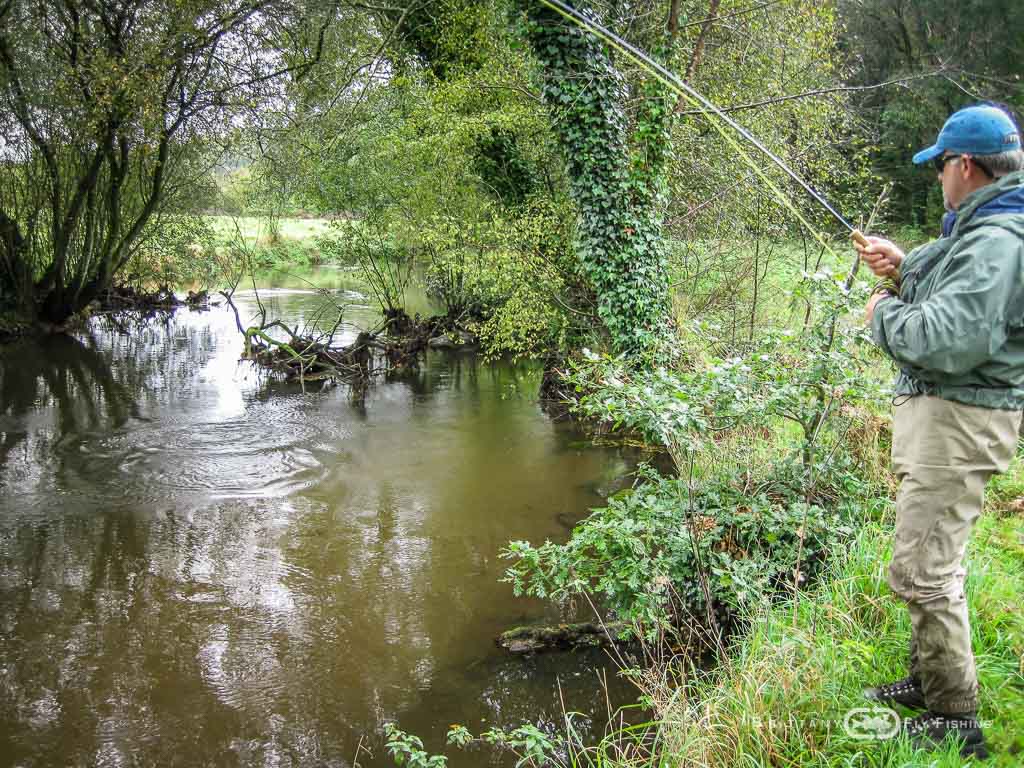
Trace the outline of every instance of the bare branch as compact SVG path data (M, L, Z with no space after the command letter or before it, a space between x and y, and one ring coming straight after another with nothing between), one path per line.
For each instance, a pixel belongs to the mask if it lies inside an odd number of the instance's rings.
M938 77L945 77L945 70L940 70L910 75L875 84L860 86L836 86L797 93L733 106L721 107L720 111L727 113L742 111L785 102L811 97L839 93L867 91L927 78ZM703 110L694 110L679 111L679 115L686 115L703 114Z

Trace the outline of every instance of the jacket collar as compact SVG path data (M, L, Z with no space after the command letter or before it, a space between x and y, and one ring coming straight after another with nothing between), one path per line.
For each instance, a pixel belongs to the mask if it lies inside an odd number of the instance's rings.
M991 183L973 192L966 197L957 211L946 214L943 219L942 226L943 236L948 236L964 227L978 213L984 214L983 209L998 198L1008 194L1020 193L1024 188L1024 171L1018 171L1002 177Z

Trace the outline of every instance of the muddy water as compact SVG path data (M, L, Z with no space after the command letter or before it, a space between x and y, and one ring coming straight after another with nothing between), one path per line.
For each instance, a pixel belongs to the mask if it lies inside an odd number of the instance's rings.
M506 657L492 644L494 636L511 625L559 618L547 604L512 597L498 553L510 539L564 540L572 523L625 483L636 456L588 445L571 426L550 422L533 400L540 372L531 366L485 365L468 355L430 354L418 374L374 387L363 404L353 405L343 389L301 389L269 381L238 360L241 344L231 312L224 305L203 313L182 312L138 330L96 322L87 334L0 349L0 764L25 766L220 765L391 766L383 748L382 726L392 719L439 750L449 723L477 728L559 718L563 706L590 714L599 732L607 704L597 676L608 673L614 700L631 698L602 655L557 655L526 660ZM259 292L270 314L298 324L315 320L325 301L344 304L348 321L364 327L377 319L347 272L280 278ZM452 767L511 763L486 753L449 751ZM243 317L257 311L251 292L237 299ZM305 279L331 290L316 294Z

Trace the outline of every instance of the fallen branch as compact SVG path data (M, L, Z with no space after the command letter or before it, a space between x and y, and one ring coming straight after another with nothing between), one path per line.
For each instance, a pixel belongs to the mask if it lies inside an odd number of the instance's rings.
M502 633L496 640L497 645L514 654L527 654L555 650L573 650L584 648L608 647L620 641L619 638L629 625L623 622L604 623L580 623L530 627L518 627Z

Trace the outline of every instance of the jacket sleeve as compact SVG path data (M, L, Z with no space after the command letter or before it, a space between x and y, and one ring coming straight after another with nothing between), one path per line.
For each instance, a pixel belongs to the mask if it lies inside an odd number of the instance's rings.
M949 254L936 290L923 303L911 304L896 298L886 299L876 305L872 321L873 338L898 364L914 369L919 378L929 380L928 371L954 376L970 371L993 356L1005 343L1011 326L1019 323L1024 242L1000 227L985 226L966 234Z

